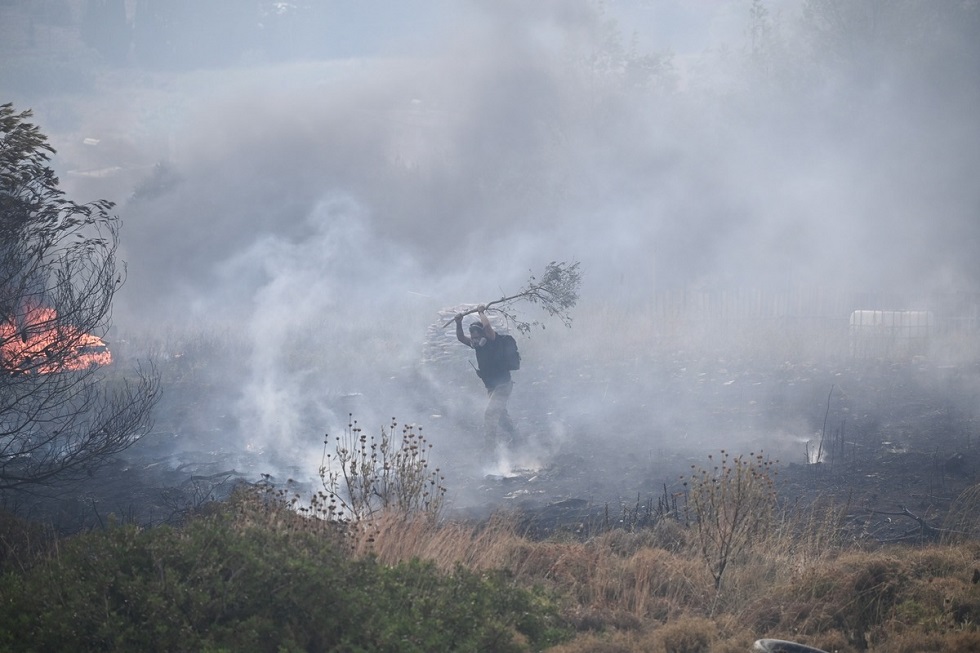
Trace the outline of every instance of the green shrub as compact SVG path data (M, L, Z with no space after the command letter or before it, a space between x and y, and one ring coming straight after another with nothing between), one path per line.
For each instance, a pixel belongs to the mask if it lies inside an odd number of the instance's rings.
M563 638L565 631L549 598L517 588L503 575L471 573L461 568L447 576L420 561L385 568L372 559L353 560L329 540L306 533L288 533L236 523L229 512L192 520L181 528L163 527L145 530L125 525L64 540L55 554L25 572L9 572L0 577L0 651L91 650L114 651L327 651L538 650Z
M5 571L24 568L29 565L34 558L54 541L55 537L52 531L39 524L24 520L0 508L0 573Z

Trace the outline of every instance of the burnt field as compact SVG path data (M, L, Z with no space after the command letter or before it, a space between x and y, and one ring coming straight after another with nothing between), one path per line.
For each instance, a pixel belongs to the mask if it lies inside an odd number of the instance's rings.
M528 527L545 534L559 528L584 533L611 527L636 528L665 517L686 520L683 477L694 465L709 469L725 450L732 455L762 454L777 462L779 494L784 508L809 507L819 500L847 507L853 538L880 541L936 537L942 528L976 530L976 524L961 519L974 508L955 501L979 480L980 454L977 443L978 418L974 409L980 367L938 366L924 362L841 361L836 364L787 364L768 370L729 360L693 368L678 361L646 364L659 372L655 390L624 370L604 377L581 376L581 392L602 390L610 406L587 425L574 429L542 468L487 476L478 486L488 505L515 507L527 513ZM638 385L644 390L634 406L623 400Z
M445 477L448 517L478 520L498 511L515 512L532 536L543 537L561 531L583 537L610 528L641 528L662 519L687 520L683 477L694 466L709 467L723 449L733 455L761 454L775 461L781 505L791 510L823 501L847 508L846 527L854 539L879 542L938 537L944 528L977 533L969 491L980 475L977 404L980 366L941 365L923 358L895 361L833 357L798 363L767 357L696 353L682 349L621 347L605 356L573 356L569 345L536 335L522 344L525 357L509 407L523 440L490 459L481 452L482 388L469 366L464 348L385 377L368 376L344 388L324 386L325 401L342 424L351 414L368 430L378 429L392 417L376 417L374 406L395 405L394 415L422 427L433 447L430 458ZM337 426L309 420L291 440L255 438L236 411L237 387L227 381L236 362L215 363L228 352L212 343L159 362L166 390L152 433L98 473L73 482L5 497L8 510L70 532L106 525L110 519L148 525L174 522L210 501L224 499L238 483L265 484L303 497L318 489L324 432Z

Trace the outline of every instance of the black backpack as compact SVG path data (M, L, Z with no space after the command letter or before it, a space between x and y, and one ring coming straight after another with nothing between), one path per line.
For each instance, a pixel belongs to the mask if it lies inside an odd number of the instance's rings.
M497 342L497 356L504 368L511 371L520 370L521 358L517 343L514 337L508 334L497 334L496 338Z

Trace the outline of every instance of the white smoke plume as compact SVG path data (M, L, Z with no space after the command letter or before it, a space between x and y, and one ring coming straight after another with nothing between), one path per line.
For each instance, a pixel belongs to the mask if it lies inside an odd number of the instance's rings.
M230 447L246 442L307 464L318 455L323 433L343 428L351 411L370 429L392 418L422 424L443 452L470 451L478 440L483 390L469 366L470 353L445 332L446 359L427 365L421 359L441 310L502 297L552 261L580 261L585 279L573 329L555 324L521 343L526 357L511 408L527 425L537 459L547 458L571 437L617 439L654 456L676 445L709 450L729 439L764 440L754 419L733 418L712 400L742 407L779 400L777 383L750 384L715 351L680 351L696 334L675 332L647 304L655 293L683 288L788 290L797 287L859 292L976 292L980 271L977 264L978 151L976 26L953 26L925 3L904 3L947 32L932 37L895 15L894 34L862 34L837 50L823 23L804 21L803 2L763 2L767 15L753 19L751 2L551 2L412 3L412 30L401 33L393 20L372 27L363 16L348 16L353 54L329 60L252 65L132 78L117 74L94 99L79 102L77 128L54 133L64 167L84 171L95 156L79 136L98 136L103 150L114 142L122 171L109 179L67 175L71 191L118 200L129 277L115 307L119 334L212 332L235 344L219 396L207 410L234 418ZM651 370L642 357L665 342L672 346ZM42 127L57 105L52 101L36 107ZM739 354L766 348L764 333ZM802 409L820 412L819 398Z

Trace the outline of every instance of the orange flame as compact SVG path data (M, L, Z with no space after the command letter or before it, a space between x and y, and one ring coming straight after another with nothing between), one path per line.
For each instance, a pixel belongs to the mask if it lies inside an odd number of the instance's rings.
M10 372L29 372L44 374L62 371L77 371L110 364L113 357L104 341L95 335L84 333L74 328L56 325L57 313L52 308L38 307L27 310L22 328L9 321L0 323L0 368Z

